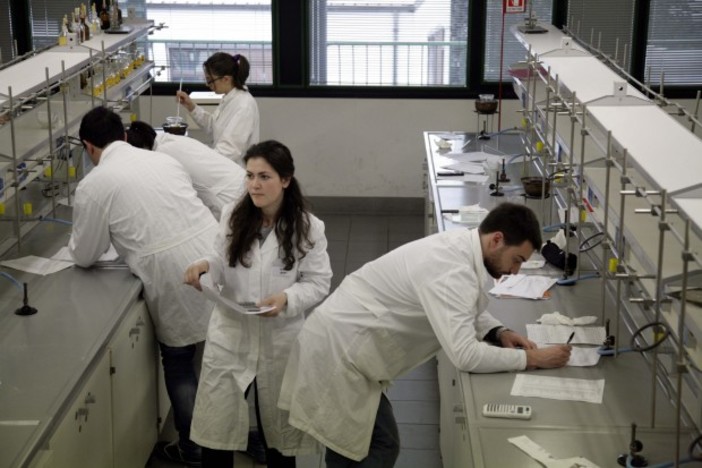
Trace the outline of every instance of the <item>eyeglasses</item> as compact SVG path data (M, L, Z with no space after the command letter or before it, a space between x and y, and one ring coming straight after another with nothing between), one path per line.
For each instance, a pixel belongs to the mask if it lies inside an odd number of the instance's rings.
M217 81L225 77L216 77L214 78L206 79L205 81L207 86L211 86Z

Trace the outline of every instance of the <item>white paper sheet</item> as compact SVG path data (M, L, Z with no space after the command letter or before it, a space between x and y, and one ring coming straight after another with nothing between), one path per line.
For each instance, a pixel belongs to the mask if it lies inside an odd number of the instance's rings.
M273 310L275 307L269 306L260 308L244 306L222 296L208 274L205 274L200 277L200 282L203 292L207 298L223 307L227 308L244 315L252 315L261 314Z
M463 172L469 174L484 174L485 172L484 168L481 164L477 164L466 162L456 162L440 166L443 169L454 171L458 171Z
M18 270L44 276L50 274L60 271L73 266L74 262L69 262L44 258L31 255L15 259L7 260L0 262L1 265Z
M570 358L566 365L573 367L587 367L597 365L601 356L598 352L599 347L572 347ZM536 342L537 346L540 348L551 346L550 344Z
M598 348L594 347L572 347L570 358L566 366L581 367L585 367L597 365L601 356L598 352Z
M102 255L99 258L96 263L103 262L114 262L118 260L119 256L115 249L113 245L110 245L109 249ZM69 254L68 247L64 246L57 251L51 258L51 259L55 260L66 261L74 263L72 256Z
M546 291L557 282L557 278L539 275L533 275L518 274L514 275L506 275L502 277L498 284L489 291L489 293L499 297L505 296L522 298L537 299L543 299Z
M599 466L582 457L576 457L564 459L556 459L542 447L534 442L528 437L523 435L507 439L508 441L524 452L529 456L547 468L599 468Z
M580 344L601 345L604 341L606 337L606 332L604 327L598 326L594 327L580 326L555 325L527 324L526 327L527 333L527 337L531 340L538 343L559 344L566 343L571 333L575 334L570 344Z
M560 400L581 401L600 404L602 403L605 381L604 379L592 380L570 378L548 377L520 373L515 376L515 380L510 393L513 396L535 397Z

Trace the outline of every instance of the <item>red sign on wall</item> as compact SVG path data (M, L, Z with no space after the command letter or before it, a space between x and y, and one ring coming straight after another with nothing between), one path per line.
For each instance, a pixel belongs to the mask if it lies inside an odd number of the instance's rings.
M503 0L503 13L524 13L526 10L526 0Z

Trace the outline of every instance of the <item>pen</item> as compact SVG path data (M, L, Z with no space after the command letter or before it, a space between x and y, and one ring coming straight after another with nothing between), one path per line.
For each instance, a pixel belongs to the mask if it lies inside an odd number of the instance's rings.
M459 171L457 172L437 172L437 176L463 176L464 174L465 173Z
M566 343L567 345L570 344L574 337L575 333L574 330L569 337Z

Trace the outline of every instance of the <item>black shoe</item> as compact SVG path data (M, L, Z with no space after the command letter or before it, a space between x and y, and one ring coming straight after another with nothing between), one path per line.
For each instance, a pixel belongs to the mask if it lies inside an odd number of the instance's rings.
M245 453L251 457L258 464L262 465L266 465L266 453L265 448L261 439L259 435L258 431L250 431L248 435L247 447Z
M165 441L161 441L156 444L152 454L153 455L162 460L183 464L189 467L193 467L197 468L201 467L201 460L200 456L188 455L183 452L179 446L178 441L169 442Z

